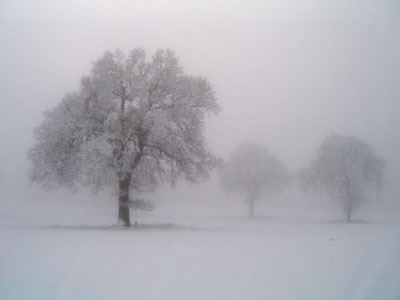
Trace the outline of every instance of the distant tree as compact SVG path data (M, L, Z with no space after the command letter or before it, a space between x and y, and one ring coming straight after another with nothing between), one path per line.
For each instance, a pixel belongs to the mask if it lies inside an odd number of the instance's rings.
M324 192L342 202L345 220L350 223L354 210L366 199L368 191L378 191L382 188L385 163L373 150L370 145L353 136L330 135L320 146L317 151L317 156L308 169L302 171L300 177L303 186L306 190L310 188L320 192Z
M119 196L119 223L124 226L130 226L129 206L150 209L152 205L129 197L132 190L140 191L153 189L163 181L176 181L179 176L193 182L206 179L210 171L216 164L216 159L206 148L204 133L204 120L208 113L216 113L220 110L212 88L206 79L185 74L182 69L175 54L170 50L158 50L149 61L142 49L135 49L126 56L120 51L107 52L93 64L90 75L82 78L80 88L77 92L69 94L53 109L46 112L42 123L35 131L35 145L30 149L28 156L32 163L30 179L47 187L60 186L75 189L81 186L92 186L96 190L109 186L116 188Z
M250 143L244 143L239 146L237 150L233 152L229 160L223 166L220 173L220 184L223 189L229 192L238 192L245 196L245 200L249 205L249 216L254 217L254 203L264 194L279 193L289 180L288 171L282 162L269 152L267 148Z

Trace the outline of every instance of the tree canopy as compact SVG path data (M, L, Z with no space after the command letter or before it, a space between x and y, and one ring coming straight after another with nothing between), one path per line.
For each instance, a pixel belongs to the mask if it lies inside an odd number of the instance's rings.
M331 135L319 146L315 160L311 163L310 167L302 172L301 177L302 184L305 189L311 188L320 192L325 192L331 196L342 201L344 211L346 220L350 222L353 211L361 202L367 198L369 191L377 191L381 189L383 184L385 162L373 151L372 147L355 136Z
M196 182L207 178L209 171L216 165L216 157L207 150L204 135L204 120L209 113L217 113L220 109L213 89L207 79L185 74L173 50L158 50L148 61L144 50L137 48L125 55L122 51L107 52L93 64L90 74L82 78L79 90L69 94L54 108L45 113L43 122L35 131L35 145L30 149L28 156L32 163L30 179L45 186L62 186L75 189L84 186L91 186L97 190L110 185L119 191L119 221L126 226L130 225L128 204L130 190L149 190L166 181L175 181L180 177Z
M262 194L275 193L280 192L283 187L288 183L288 172L285 166L282 162L269 152L268 148L250 143L244 143L239 146L232 154L230 158L224 165L220 173L220 183L222 188L230 192L237 192L245 196L245 201L249 202L250 216L252 217L254 213L254 203Z

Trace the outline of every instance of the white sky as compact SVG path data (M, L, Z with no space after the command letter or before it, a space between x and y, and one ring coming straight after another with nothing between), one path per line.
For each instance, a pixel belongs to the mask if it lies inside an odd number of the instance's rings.
M388 161L387 197L396 201L400 179L400 1L320 1L260 1L121 1L21 1L1 0L0 8L0 194L5 195L29 191L27 173L30 165L25 156L33 141L32 132L42 119L42 111L56 105L66 93L78 89L80 77L90 71L90 64L106 50L120 49L127 51L135 47L143 47L150 57L156 48L172 48L177 54L185 70L189 73L209 78L215 89L222 109L220 115L209 120L207 134L210 148L222 156L226 156L242 141L254 141L267 146L293 170L305 166L312 157L318 144L331 133L354 134L368 142Z

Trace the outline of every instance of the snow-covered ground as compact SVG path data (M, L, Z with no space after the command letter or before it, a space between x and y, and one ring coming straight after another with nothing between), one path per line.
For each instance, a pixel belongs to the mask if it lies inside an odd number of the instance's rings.
M160 229L140 230L117 230L37 228L26 229L4 228L0 230L1 241L0 254L0 299L6 300L81 299L169 299L174 300L183 299L353 299L400 299L400 226L393 224L291 224L267 220L249 221L228 219L226 228L195 230L164 230Z
M342 299L400 300L400 227L397 212L389 219L371 206L357 212L356 219L365 220L349 224L335 222L343 216L336 205L322 202L320 206L309 199L292 198L267 201L257 204L257 214L266 216L250 220L246 218L247 208L238 198L219 202L196 193L184 193L200 198L176 201L172 199L156 200L157 208L152 212L132 213L132 221L138 221L140 225L130 231L105 227L116 223L116 204L109 198L82 193L61 199L61 194L50 193L48 198L32 196L32 200L11 199L0 202L0 300L91 300L142 300L169 299L173 300L222 299L236 300ZM157 226L150 228L145 224L171 224L184 226L177 228ZM166 192L161 194L163 199L167 196Z

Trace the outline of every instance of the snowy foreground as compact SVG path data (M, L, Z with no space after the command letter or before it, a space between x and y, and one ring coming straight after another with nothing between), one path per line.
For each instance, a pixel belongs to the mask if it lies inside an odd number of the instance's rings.
M56 299L141 299L186 299L353 299L400 299L400 224L342 224L338 223L312 224L292 224L263 220L253 221L229 220L226 227L200 229L178 228L138 228L130 230L106 230L100 227L55 227L19 229L13 228L0 229L1 238L0 257L0 299L27 299L31 300Z

